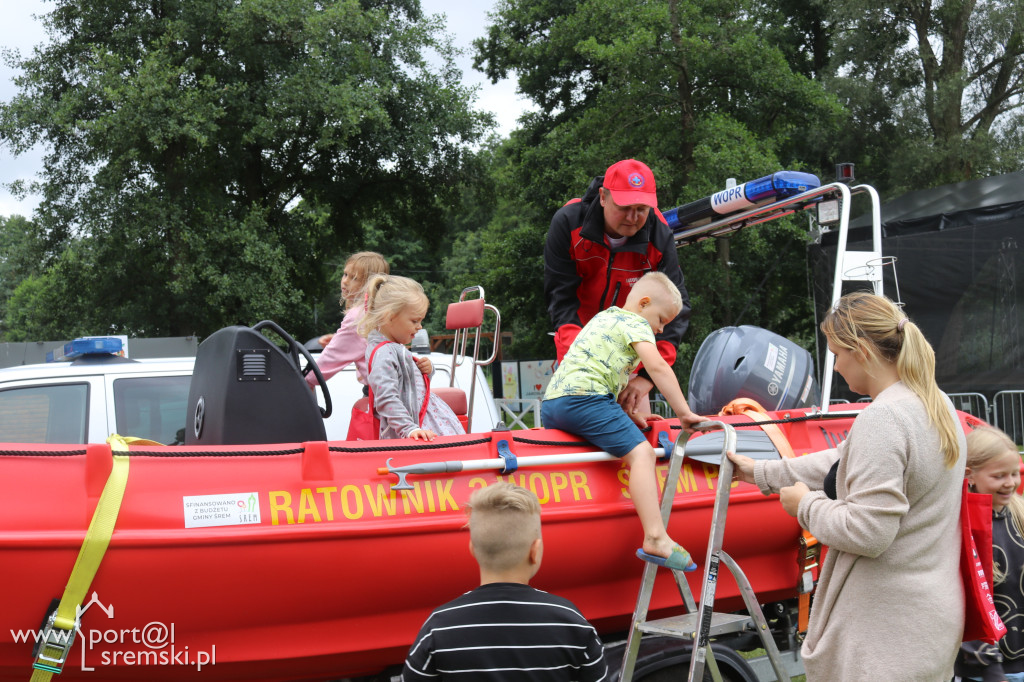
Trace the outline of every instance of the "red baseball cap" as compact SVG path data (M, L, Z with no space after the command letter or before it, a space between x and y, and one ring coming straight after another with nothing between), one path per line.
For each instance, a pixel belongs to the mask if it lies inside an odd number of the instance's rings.
M613 164L607 169L603 179L603 187L609 191L615 204L622 206L641 204L657 209L656 185L652 171L646 164L634 159L626 159Z

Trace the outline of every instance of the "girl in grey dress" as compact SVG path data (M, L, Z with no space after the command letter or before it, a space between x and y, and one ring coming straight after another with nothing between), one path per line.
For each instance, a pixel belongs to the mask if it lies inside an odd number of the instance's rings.
M407 438L431 440L438 435L453 435L465 433L459 419L443 400L436 395L428 392L425 377L432 375L433 369L428 359L414 357L406 347L420 328L430 303L418 282L403 277L378 274L370 278L367 285L367 310L359 326L359 332L367 337L368 383L373 392L375 413L380 420L380 438Z

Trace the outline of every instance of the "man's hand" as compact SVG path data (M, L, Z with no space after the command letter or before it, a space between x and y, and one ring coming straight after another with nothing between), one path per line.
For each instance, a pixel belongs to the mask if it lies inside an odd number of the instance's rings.
M794 485L781 488L780 493L780 500L785 511L792 517L796 517L800 502L804 496L810 492L809 488L805 483L798 481Z
M633 414L637 413L641 406L646 404L645 400L654 386L653 382L638 375L630 379L626 386L620 393L617 400L628 415L636 421Z

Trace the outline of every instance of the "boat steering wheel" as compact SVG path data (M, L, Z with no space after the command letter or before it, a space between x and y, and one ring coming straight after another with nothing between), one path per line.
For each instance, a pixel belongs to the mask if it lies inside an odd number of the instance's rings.
M331 416L333 409L331 397L324 378L315 361L307 349L274 322L270 320L264 320L251 327L257 332L267 327L288 343L288 352L295 368L304 378L311 370L315 374L317 382L321 389L324 397L325 407L319 407L322 418L326 419ZM299 357L300 352L307 361L307 366L301 371Z

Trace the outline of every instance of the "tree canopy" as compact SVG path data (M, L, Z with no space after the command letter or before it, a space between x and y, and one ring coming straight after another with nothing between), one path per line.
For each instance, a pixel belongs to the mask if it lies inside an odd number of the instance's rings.
M41 279L66 278L18 293L17 304L45 310L54 304L39 297L73 279L90 305L68 314L72 326L150 335L208 333L222 326L270 317L311 334L308 311L325 289L328 260L343 247L361 241L374 223L390 238L401 236L437 249L444 232L436 207L460 176L469 146L488 128L489 116L471 110L472 92L462 86L438 19L423 16L416 0L163 0L159 2L58 0L44 20L54 41L25 59L11 58L22 70L19 95L0 107L0 136L17 152L42 142L47 150L40 188L43 199L33 222L52 264Z
M672 0L624 5L607 0L497 0L484 35L474 45L474 65L493 80L511 77L534 108L507 137L485 138L490 118L473 110L473 93L462 86L439 18L423 17L418 0L103 0L57 0L45 19L54 41L26 58L7 56L22 71L19 96L0 105L0 142L17 152L41 142L48 150L41 186L43 202L31 221L0 232L17 257L0 264L16 281L2 289L6 339L116 330L150 334L207 333L220 326L273 318L297 335L318 333L336 312L337 282L345 253L366 247L383 252L398 272L421 280L434 301L430 320L436 332L444 305L468 285L482 284L516 338L511 355L551 357L549 326L541 286L543 241L552 214L617 159L638 157L654 169L661 206L670 208L721 190L728 177L743 182L783 169L810 171L829 182L836 162L848 162L884 196L1021 168L1022 0L961 3L769 0ZM676 367L682 375L706 334L723 325L757 324L810 346L814 333L805 259L808 226L796 219L683 248L679 254L695 312Z

